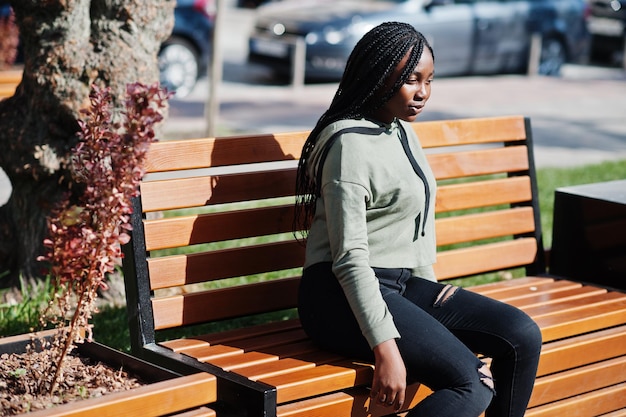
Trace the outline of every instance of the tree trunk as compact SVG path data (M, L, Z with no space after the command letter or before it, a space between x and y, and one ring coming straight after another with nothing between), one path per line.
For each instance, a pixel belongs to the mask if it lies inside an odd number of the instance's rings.
M0 165L12 183L13 191L8 203L0 208L0 287L14 285L21 274L24 278L39 277L42 273L37 257L42 254L42 242L46 232L46 218L52 206L73 186L65 164L77 139L79 111L87 105L91 85L111 86L115 108L120 108L124 100L126 84L138 81L149 85L159 80L157 56L160 45L170 34L173 24L174 0L11 0L24 49L24 75L15 95L0 102Z

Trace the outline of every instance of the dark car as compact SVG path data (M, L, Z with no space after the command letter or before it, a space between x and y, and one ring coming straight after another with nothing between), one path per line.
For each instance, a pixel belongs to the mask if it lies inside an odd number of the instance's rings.
M624 45L626 34L626 0L589 0L591 15L589 19L589 30L592 36L591 51L593 59L602 61L617 62L624 59L623 55L626 45Z
M528 68L532 33L541 34L542 44L539 72L548 75L558 74L562 64L568 61L585 61L588 53L589 37L586 24L587 6L584 0L364 0L358 1L326 0L313 1L299 0L281 2L260 7L249 42L249 61L271 67L277 74L290 75L296 42L305 45L305 72L307 79L340 79L351 49L367 30L384 21L402 21L412 24L428 38L435 50L437 74L446 76L453 75L522 72Z
M171 35L162 45L158 57L161 84L165 86L171 91L176 92L175 97L184 97L192 91L197 81L207 70L210 59L215 15L215 0L177 0L175 11L175 24Z

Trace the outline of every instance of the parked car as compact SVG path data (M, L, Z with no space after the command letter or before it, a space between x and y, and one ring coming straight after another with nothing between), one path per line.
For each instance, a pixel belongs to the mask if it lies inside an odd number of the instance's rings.
M249 61L269 67L280 75L291 75L295 41L301 38L306 46L305 72L307 79L339 79L351 50L364 33L383 21L402 21L412 24L428 38L435 51L437 76L522 72L527 70L532 33L542 34L542 47L539 73L549 75L558 74L563 63L570 61L584 61L587 57L589 42L586 20L588 7L585 0L368 0L354 1L332 0L286 0L281 2L262 6L258 9L253 31L249 38Z
M589 19L589 30L592 36L591 45L591 54L593 59L604 61L615 61L619 62L623 57L626 39L626 0L589 0L591 15Z
M177 0L175 11L175 22L171 36L162 44L158 57L158 62L160 73L160 83L175 93L175 97L181 98L189 94L193 89L197 81L207 70L210 59L215 15L215 0Z
M256 8L263 4L265 4L274 1L280 1L278 0L237 0L237 7L244 8Z

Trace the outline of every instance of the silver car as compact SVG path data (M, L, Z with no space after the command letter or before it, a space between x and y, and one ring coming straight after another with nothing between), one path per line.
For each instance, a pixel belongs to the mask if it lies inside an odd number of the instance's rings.
M524 72L528 67L532 38L541 40L541 56L538 70L540 74L557 75L564 62L586 62L590 38L586 23L588 4L583 0L366 0L354 1L332 0L287 0L260 7L249 41L249 61L269 67L280 75L291 75L297 47L304 58L306 79L340 79L350 52L358 40L370 29L383 21L402 21L412 24L428 38L435 51L437 75L449 76L454 75Z

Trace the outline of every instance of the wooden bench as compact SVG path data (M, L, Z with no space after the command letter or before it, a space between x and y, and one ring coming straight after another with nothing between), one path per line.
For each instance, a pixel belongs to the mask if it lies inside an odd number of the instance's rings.
M0 100L14 95L16 89L22 78L22 70L2 70L0 73Z
M305 417L378 416L389 412L369 405L367 387L372 377L372 366L317 349L307 338L294 313L300 270L305 250L291 235L296 161L308 132L288 133L160 142L153 144L148 154L147 175L141 185L141 196L135 200L132 241L125 247L124 271L133 354L181 372L210 371L218 377L218 400L253 416ZM438 279L464 284L469 276L487 273L505 279L469 289L520 307L531 315L542 329L544 344L536 384L526 416L594 416L626 410L626 294L547 275L537 197L536 177L532 152L530 121L521 116L414 123L414 128L422 142L439 183L437 198ZM413 385L408 388L411 407L431 392L425 386ZM258 314L272 312L275 321L258 325ZM240 329L215 329L237 317Z

